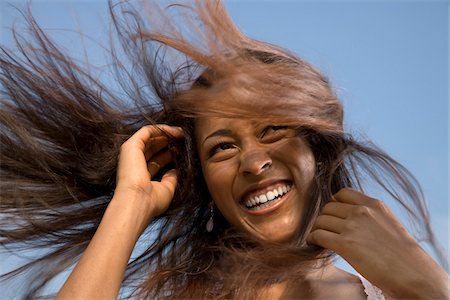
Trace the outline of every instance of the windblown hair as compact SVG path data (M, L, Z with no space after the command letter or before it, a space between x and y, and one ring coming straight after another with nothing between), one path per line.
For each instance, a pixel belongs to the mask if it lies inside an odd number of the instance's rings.
M285 49L249 38L238 30L219 1L196 1L191 5L172 5L163 9L153 2L143 14L129 3L110 4L112 22L123 52L112 49L113 67L123 92L115 92L90 72L88 67L76 63L44 33L29 13L25 15L32 34L25 39L15 34L19 55L2 47L0 57L1 106L0 117L1 160L0 205L0 246L10 250L48 249L46 253L15 271L1 276L6 279L31 270L33 275L25 298L36 298L52 278L75 263L90 241L114 192L117 161L120 145L143 125L162 123L182 127L187 134L182 142L170 141L180 179L174 198L168 210L151 223L140 242L144 250L129 263L124 285L132 288L128 296L159 298L254 298L259 287L286 279L301 278L305 271L316 266L318 259L333 255L328 250L303 244L314 217L339 189L349 186L362 191L368 185L377 184L404 207L409 215L423 232L420 238L435 245L423 196L418 184L407 170L371 143L357 141L343 130L343 110L327 79L318 70ZM205 229L211 197L204 181L197 153L194 133L196 117L218 116L253 119L271 124L294 126L312 149L317 163L315 179L303 218L302 229L295 242L288 245L261 243L233 230L219 212L215 217L215 228L210 234Z

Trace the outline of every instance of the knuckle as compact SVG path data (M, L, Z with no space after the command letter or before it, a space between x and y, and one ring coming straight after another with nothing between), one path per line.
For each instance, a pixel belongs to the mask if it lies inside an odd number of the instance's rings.
M318 215L320 216L317 216L315 223L318 224L322 223L322 222L324 218L324 216L322 215Z
M312 231L309 235L309 239L312 241L317 242L318 240L318 232L319 231L316 230ZM320 234L319 235L320 237Z
M353 249L355 246L357 242L353 236L349 235L343 235L341 241L341 247L344 248L349 249Z
M347 194L353 191L354 191L354 190L348 187L343 187L345 188L341 188L336 194L337 195Z
M360 223L353 220L348 220L344 225L344 231L347 232L353 232L359 229L360 227Z
M322 212L331 211L329 210L333 208L333 206L334 203L333 202L329 202L325 204L322 208Z
M362 205L360 205L354 209L352 214L358 217L370 217L372 214L371 210L368 206Z
M322 234L321 234L320 230L317 230L312 233L312 241L313 241L318 244L322 244L323 242Z
M386 208L386 207L383 201L381 201L377 199L373 199L371 204L374 208L382 210Z

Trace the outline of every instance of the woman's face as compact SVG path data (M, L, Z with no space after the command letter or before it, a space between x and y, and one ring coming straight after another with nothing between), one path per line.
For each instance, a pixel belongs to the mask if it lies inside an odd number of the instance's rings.
M315 172L315 162L312 151L304 140L296 134L295 130L289 127L269 125L246 120L214 117L199 118L196 124L196 133L197 145L205 178L210 193L217 207L232 226L240 230L266 240L282 242L290 240L299 231L305 204Z

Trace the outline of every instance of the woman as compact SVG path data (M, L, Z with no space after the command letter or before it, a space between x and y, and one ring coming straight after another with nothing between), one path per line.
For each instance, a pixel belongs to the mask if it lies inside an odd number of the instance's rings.
M32 284L29 297L35 296L47 281L76 261L76 265L57 298L116 298L123 283L134 288L137 296L147 298L333 298L350 299L367 298L364 287L388 298L447 298L448 276L420 247L381 201L370 198L362 193L365 184L378 184L399 201L427 232L429 241L433 241L420 191L407 171L376 147L359 143L343 131L342 107L325 78L315 69L286 50L248 38L237 30L217 1L198 1L194 10L181 8L191 31L177 30L161 10L148 17L153 23L149 30L133 8L122 3L123 18L119 17L111 5L114 24L135 73L121 72L121 83L131 82L126 90L136 106L128 106L81 67L76 65L53 45L31 19L35 40L40 47L31 53L22 47L26 60L20 60L6 51L2 56L2 88L5 99L2 104L2 180L1 227L2 245L19 247L30 241L34 247L52 246L50 253L31 263L30 268L46 264ZM332 253L337 253L350 263L365 279L347 273L332 266ZM146 249L128 264L133 249L144 231L153 236L143 238ZM196 28L189 12L200 19L202 27ZM374 178L373 182L362 181L368 175ZM117 69L124 67L116 57Z

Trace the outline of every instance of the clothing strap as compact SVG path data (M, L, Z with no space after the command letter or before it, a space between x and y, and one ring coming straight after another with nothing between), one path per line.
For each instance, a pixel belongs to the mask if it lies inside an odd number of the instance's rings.
M361 281L364 288L364 291L368 297L367 296L367 300L385 300L385 298L381 290L377 287L372 284L362 276L359 274L357 274Z

